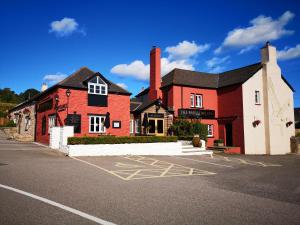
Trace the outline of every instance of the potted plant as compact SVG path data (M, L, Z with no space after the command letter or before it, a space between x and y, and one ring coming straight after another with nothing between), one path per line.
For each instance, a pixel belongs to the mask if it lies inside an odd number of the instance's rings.
M224 140L222 139L217 139L215 140L214 141L214 146L223 147L224 147Z
M201 140L199 135L194 135L193 140L192 138L192 143L194 147L201 147L202 145Z

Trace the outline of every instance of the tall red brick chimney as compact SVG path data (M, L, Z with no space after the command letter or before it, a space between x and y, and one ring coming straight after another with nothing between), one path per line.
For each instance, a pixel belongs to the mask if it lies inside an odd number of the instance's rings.
M150 100L155 100L162 97L162 94L160 89L161 85L161 59L160 54L161 56L161 50L155 46L154 45L152 49L150 52L150 88L149 93L148 95Z

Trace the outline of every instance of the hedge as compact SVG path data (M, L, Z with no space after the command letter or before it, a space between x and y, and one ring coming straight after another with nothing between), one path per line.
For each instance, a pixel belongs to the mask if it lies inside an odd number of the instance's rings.
M16 124L11 120L6 123L2 125L0 125L0 127L16 127Z
M193 137L194 136L178 136L178 140L191 141L192 141Z
M178 137L174 136L135 136L131 137L123 136L118 137L112 136L101 136L99 137L69 137L68 140L68 144L70 145L83 144L116 144L137 143L147 143L166 142L176 142Z

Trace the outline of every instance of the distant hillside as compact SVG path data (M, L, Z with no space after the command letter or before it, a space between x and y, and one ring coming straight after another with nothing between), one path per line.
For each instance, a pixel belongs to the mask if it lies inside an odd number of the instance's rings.
M19 94L17 94L9 88L3 88L5 89L0 89L0 102L5 103L13 103L17 104L22 102L33 97L35 95L41 92L37 91L39 90L33 89L27 89L26 91L22 92Z
M35 95L41 92L35 89L27 89L26 91L22 92L19 94L17 94L9 88L3 88L5 89L0 89L0 117L6 117L7 113L8 110L12 108L16 105L22 102L31 98Z

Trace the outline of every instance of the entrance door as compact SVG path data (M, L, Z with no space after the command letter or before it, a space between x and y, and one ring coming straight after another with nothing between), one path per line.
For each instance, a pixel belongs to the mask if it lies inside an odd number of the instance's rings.
M159 136L163 136L164 134L164 120L162 119L150 119L148 120L149 126L148 134L153 135Z
M231 146L233 145L232 134L232 124L230 123L225 125L226 135L226 146Z

